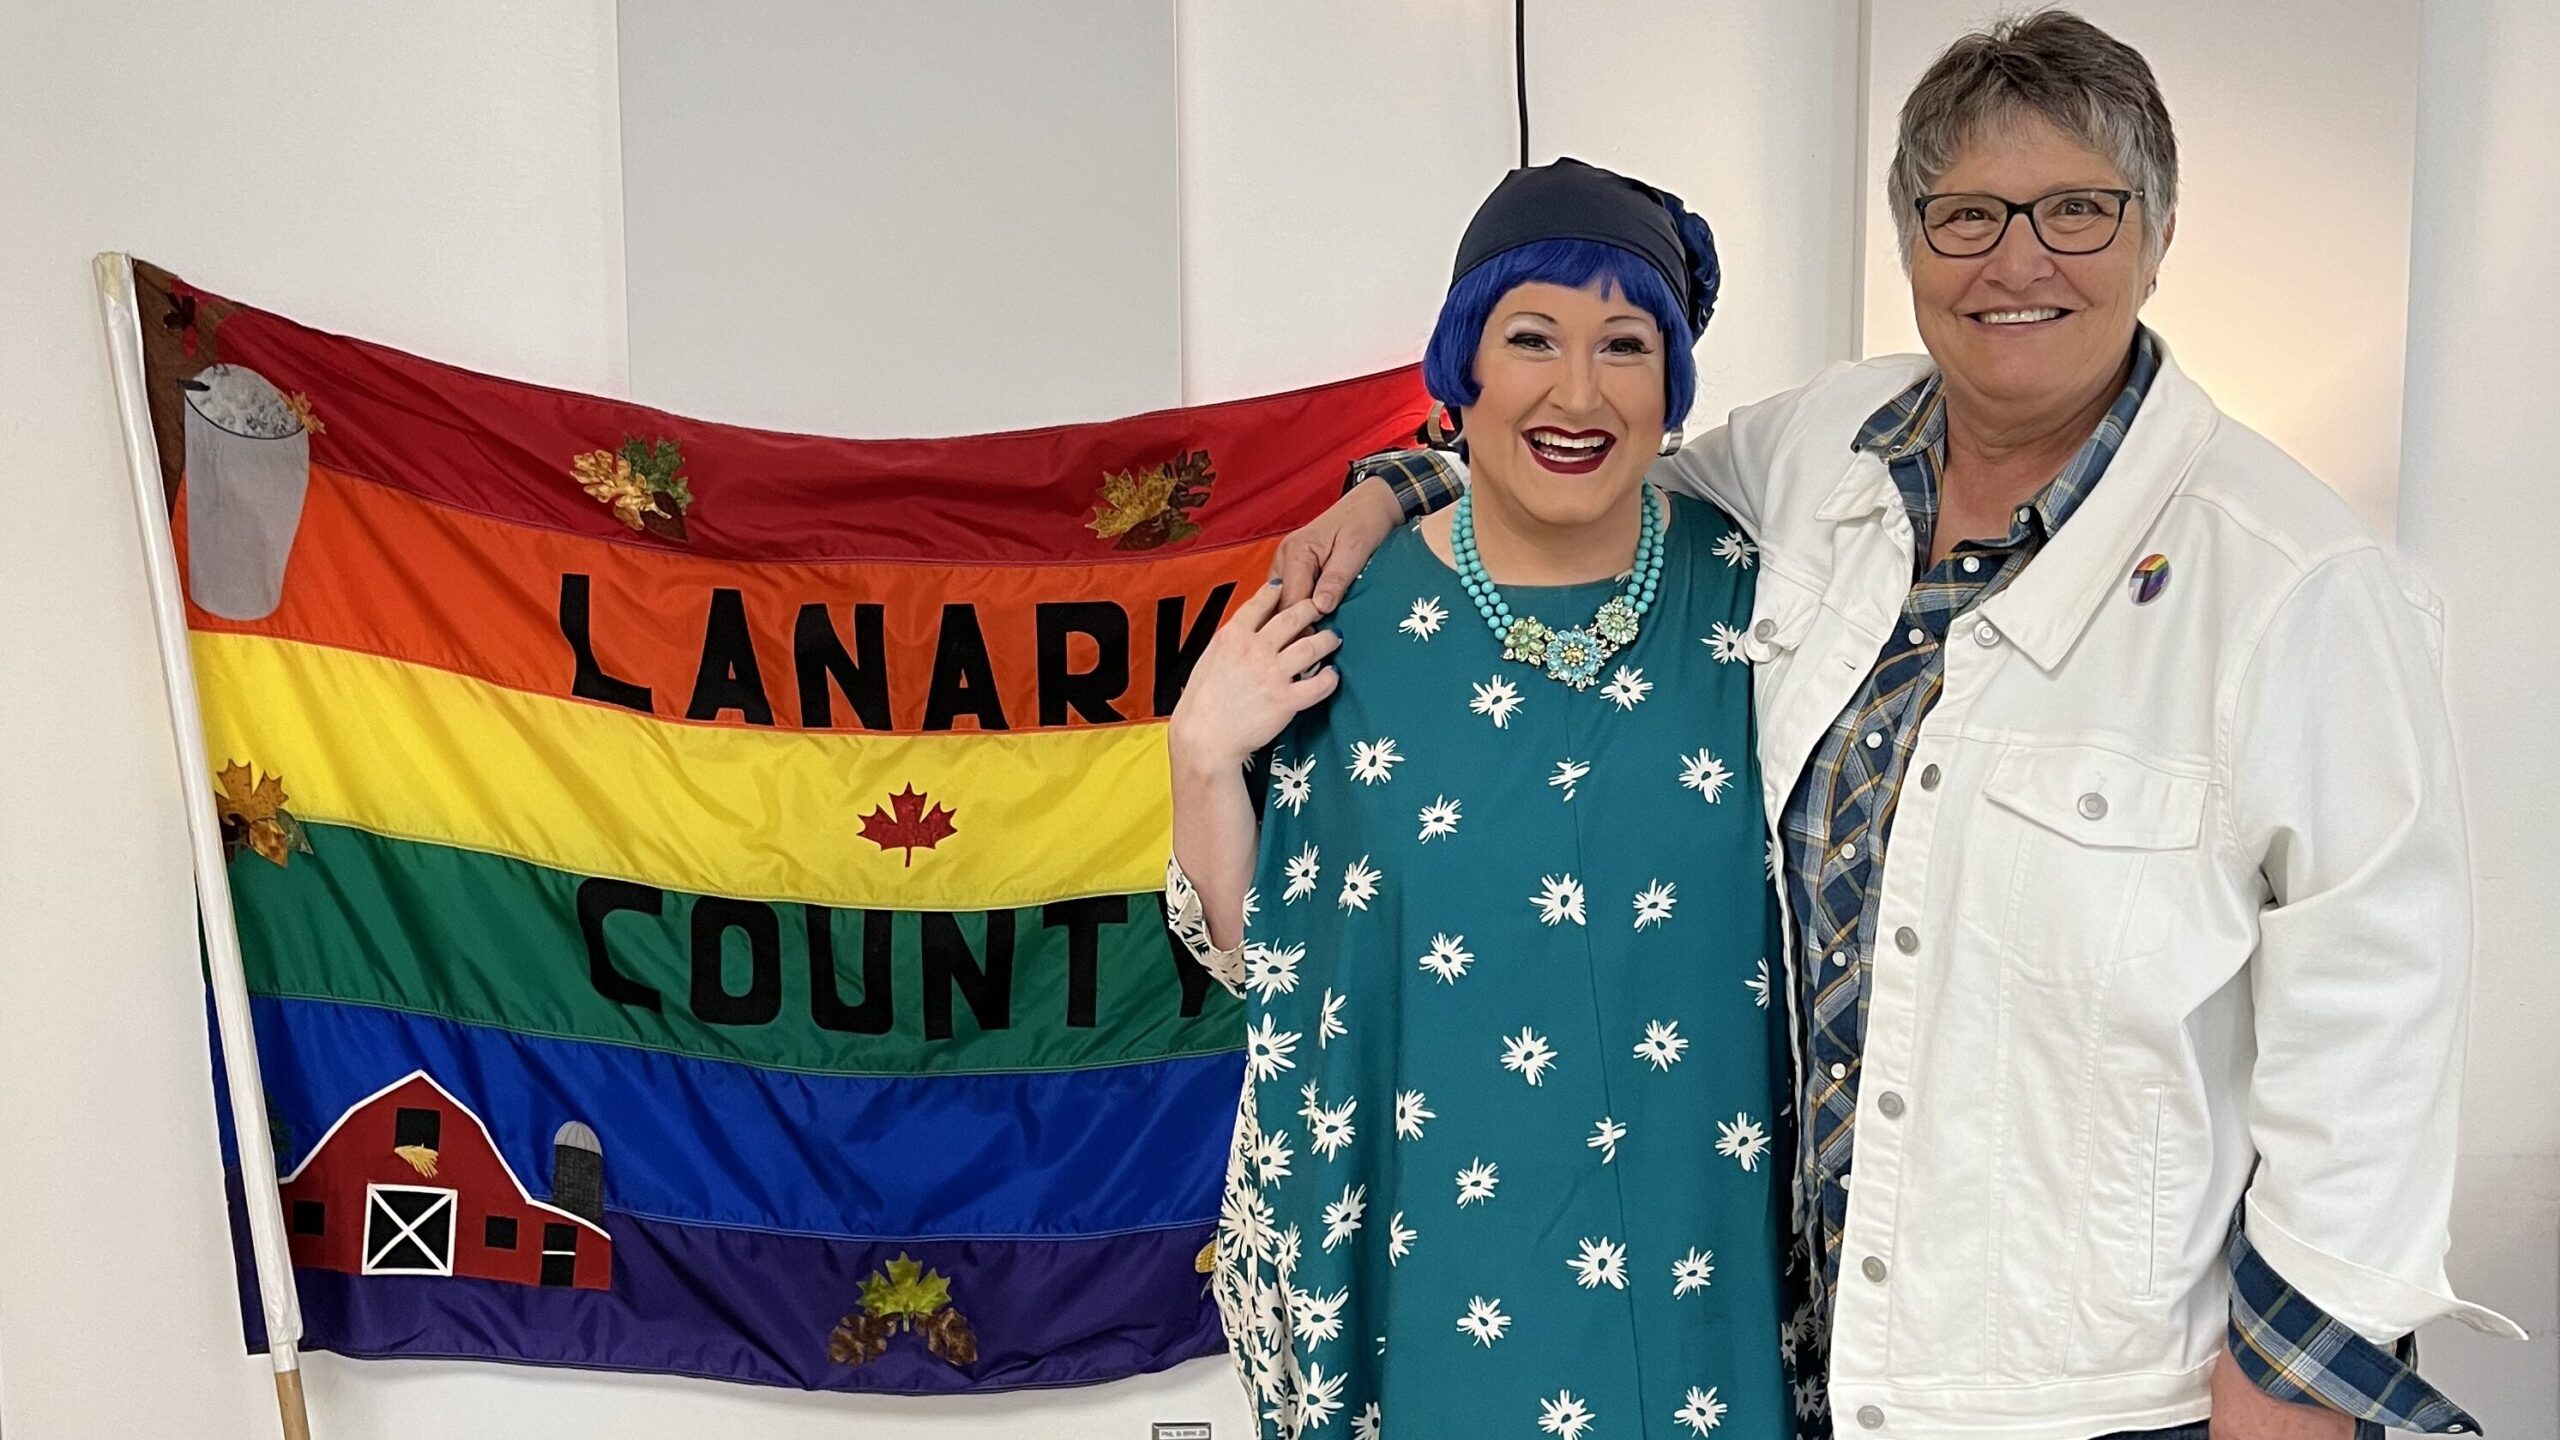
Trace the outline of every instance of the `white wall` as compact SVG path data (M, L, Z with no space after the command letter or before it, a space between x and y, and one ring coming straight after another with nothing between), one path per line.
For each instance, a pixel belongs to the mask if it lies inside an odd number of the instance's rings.
M632 398L671 410L775 429L866 436L980 433L1154 410L1180 403L1181 321L1177 252L1175 15L1172 0L1084 0L1054 7L1007 0L816 0L717 7L694 0L620 0L619 41Z
M1324 0L1281 7L1185 0L1181 16L1185 402L1267 392L1418 359L1467 218L1517 157L1510 5L1496 0L1446 0L1393 6ZM1840 277L1855 257L1857 0L1774 0L1706 6L1675 0L1588 0L1575 6L1530 6L1529 51L1533 161L1568 155L1636 175L1678 193L1715 228L1726 273L1722 302L1698 353L1701 385L1693 431L1854 351L1853 311Z
M2393 533L2404 353L2419 0L2076 0L2071 7L2143 52L2164 91L2179 135L2182 176L2179 227L2144 318L2169 341L2180 363L2232 413L2272 438L2343 494L2382 535ZM1872 354L1919 349L1884 190L1900 103L1923 70L1952 39L2019 5L1980 0L1888 0L1874 5L1870 38L1866 350Z
M1184 401L1202 404L1409 364L1420 355L1464 220L1513 155L1509 5L1478 0L1379 5L1369 0L1303 0L1287 5L1181 0L1179 14Z
M2476 1410L2492 1436L2560 1436L2560 1051L2552 1036L2560 1010L2560 970L2551 963L2560 924L2551 769L2538 742L2560 705L2560 644L2549 621L2560 614L2560 576L2548 527L2555 466L2549 436L2550 397L2560 384L2550 333L2560 300L2551 242L2560 220L2560 11L2545 0L2429 0L2422 34L2406 422L2400 507L2402 542L2449 606L2448 685L2469 784L2479 922L2473 1037L2468 1066L2461 1209L2452 1264L2456 1280L2536 1333L2532 1346L2497 1344L2451 1326L2425 1336L2431 1370Z

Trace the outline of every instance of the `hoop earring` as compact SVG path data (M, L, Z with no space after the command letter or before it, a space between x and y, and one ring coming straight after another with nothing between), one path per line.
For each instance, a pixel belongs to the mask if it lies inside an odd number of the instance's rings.
M1462 421L1443 403L1435 402L1422 427L1422 439L1428 448L1443 450L1451 449L1462 433Z
M1679 451L1685 442L1684 427L1674 426L1665 432L1665 437L1657 454L1662 457L1668 457Z

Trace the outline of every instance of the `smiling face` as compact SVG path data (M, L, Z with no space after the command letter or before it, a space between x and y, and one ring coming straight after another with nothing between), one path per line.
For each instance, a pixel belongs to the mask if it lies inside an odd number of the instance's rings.
M2105 388L2127 360L2140 310L2157 271L2157 258L2144 256L2145 201L2135 200L2110 246L2087 255L2057 255L2040 244L2024 214L2014 218L1994 249L1978 257L1949 260L1915 239L1909 268L1914 312L1925 345L1946 376L1950 394L1964 403L2010 416L2069 415ZM1977 193L2023 202L2072 188L2132 188L2114 162L2034 115L1985 129L1929 187L1934 194Z
M1528 519L1558 529L1588 524L1631 502L1660 445L1666 411L1664 338L1655 319L1604 281L1589 290L1536 282L1520 284L1502 297L1489 315L1472 364L1479 398L1460 412L1473 476Z

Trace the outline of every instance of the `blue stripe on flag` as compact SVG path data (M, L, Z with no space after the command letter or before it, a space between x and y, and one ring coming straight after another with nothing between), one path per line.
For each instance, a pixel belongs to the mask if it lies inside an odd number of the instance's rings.
M550 1193L553 1137L563 1122L583 1121L600 1137L609 1207L666 1220L845 1237L987 1237L1098 1235L1212 1220L1244 1061L1235 1053L1079 1071L902 1078L814 1076L593 1043L551 1039L339 1002L259 998L251 1002L272 1114L290 1127L277 1161L289 1173L349 1106L419 1069L481 1117L519 1179L538 1199Z

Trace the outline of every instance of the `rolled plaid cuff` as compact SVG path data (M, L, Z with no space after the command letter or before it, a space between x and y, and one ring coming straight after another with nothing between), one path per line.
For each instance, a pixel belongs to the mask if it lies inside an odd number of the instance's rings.
M1463 491L1464 481L1444 453L1426 449L1381 452L1353 461L1346 490L1372 475L1388 483L1408 520L1416 519L1453 503Z
M2282 1400L2315 1404L2356 1418L2355 1440L2385 1440L2385 1427L2433 1434L2468 1435L2480 1433L2477 1420L2418 1376L2416 1336L2405 1336L2391 1352L2367 1340L2289 1286L2247 1238L2235 1220L2227 1255L2233 1287L2226 1342L2244 1374L2263 1391Z

